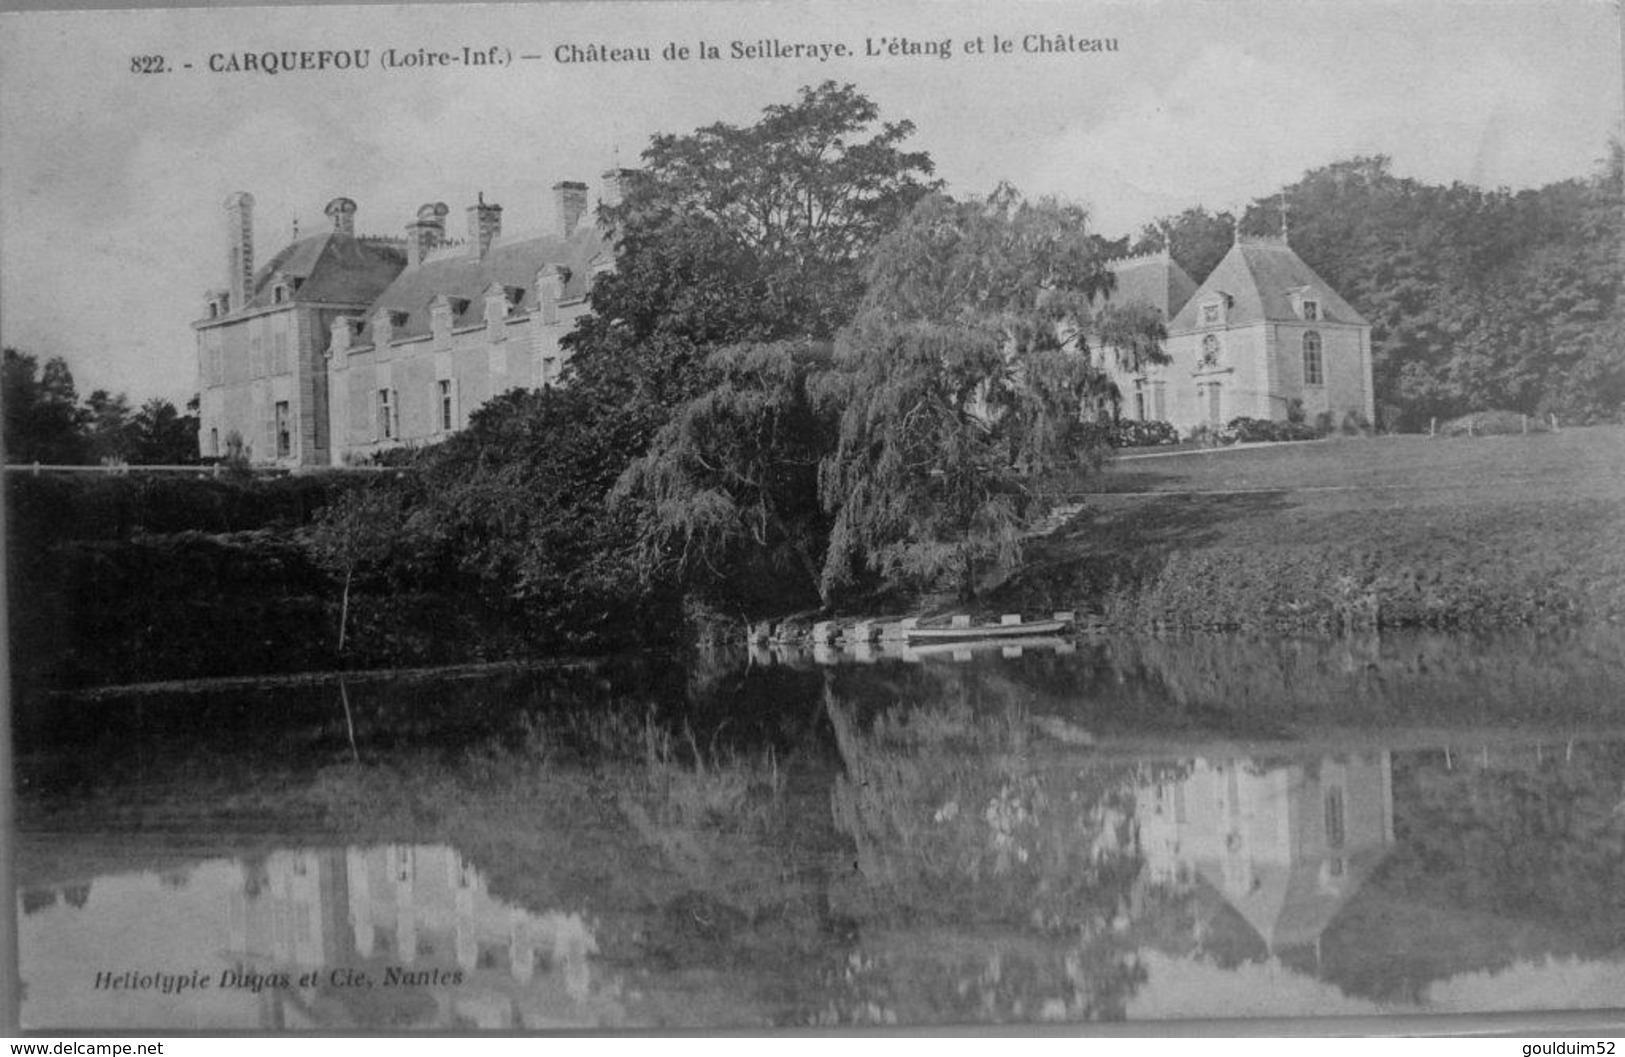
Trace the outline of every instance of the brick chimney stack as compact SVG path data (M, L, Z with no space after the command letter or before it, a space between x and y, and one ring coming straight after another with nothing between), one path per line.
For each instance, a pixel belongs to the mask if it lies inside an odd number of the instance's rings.
M354 237L354 218L357 211L357 205L353 200L343 197L339 197L330 201L324 209L324 214L331 219L334 233Z
M432 251L445 241L445 222L450 210L444 202L425 203L417 212L416 219L406 225L413 264L421 264Z
M502 206L485 203L481 192L476 204L467 208L467 224L468 238L473 256L483 258L486 254L492 241L500 235Z
M254 261L253 238L253 217L254 197L246 192L235 192L225 200L224 207L227 213L228 284L229 300L226 311L237 311L245 307L253 288Z
M588 189L585 183L573 181L564 181L553 185L559 235L568 238L577 227L588 206Z

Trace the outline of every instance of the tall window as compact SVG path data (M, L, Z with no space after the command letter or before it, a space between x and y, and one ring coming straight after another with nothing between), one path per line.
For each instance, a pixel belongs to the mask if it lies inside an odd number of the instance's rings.
M455 405L452 379L443 379L438 381L439 413L440 427L442 431L452 431L455 427Z
M220 444L218 428L210 428L210 455L216 457L220 456Z
M399 431L398 410L393 389L384 388L378 390L377 411L377 433L380 439L388 440L397 438Z
M292 455L290 412L290 406L288 401L280 401L275 403L275 423L276 451L279 458Z
M1324 385L1324 377L1321 338L1318 332L1310 331L1303 336L1303 364L1304 384L1309 385Z
M1342 790L1335 786L1326 790L1324 797L1326 842L1329 849L1338 850L1343 849L1345 838L1345 811Z

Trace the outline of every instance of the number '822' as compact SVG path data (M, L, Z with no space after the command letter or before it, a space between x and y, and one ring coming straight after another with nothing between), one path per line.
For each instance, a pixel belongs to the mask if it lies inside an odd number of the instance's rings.
M130 73L147 74L168 72L164 56L160 55L131 56Z

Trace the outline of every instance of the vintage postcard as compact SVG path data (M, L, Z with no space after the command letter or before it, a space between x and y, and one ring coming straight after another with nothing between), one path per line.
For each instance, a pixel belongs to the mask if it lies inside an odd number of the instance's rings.
M1625 1024L1625 214L1621 185L1625 20L1595 0L668 2L15 11L0 16L0 254L18 1022L25 1031L226 1032L908 1029L1125 1023L1144 1030L1466 1030L1481 1016L1586 1031Z

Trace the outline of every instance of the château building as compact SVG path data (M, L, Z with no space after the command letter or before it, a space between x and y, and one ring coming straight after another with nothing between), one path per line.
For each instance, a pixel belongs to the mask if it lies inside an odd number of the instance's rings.
M208 458L238 453L254 464L299 467L342 465L394 447L434 443L465 427L473 410L509 389L549 386L561 380L567 357L560 340L587 309L592 278L614 266L612 247L592 219L588 185L568 180L554 185L544 222L511 234L504 231L503 207L480 197L466 208L463 237L448 233L449 206L427 203L405 224L405 237L357 236L355 201L341 197L327 204L328 231L295 240L255 267L252 196L239 192L227 198L227 286L207 294L206 315L197 321L201 453ZM1133 419L1167 421L1184 434L1200 426L1217 428L1240 416L1264 419L1374 417L1370 325L1280 238L1243 236L1199 285L1165 252L1115 261L1112 304L1148 304L1166 323L1169 364L1124 366L1108 348L1100 355L1118 395L1111 413ZM600 200L618 201L623 170L606 172Z
M333 326L346 314L366 311L407 264L405 240L358 237L353 233L357 204L348 198L336 198L325 207L330 229L289 243L256 269L253 230L253 196L238 192L227 198L226 287L208 292L204 317L196 320L201 455L216 458L236 451L254 463L293 466L326 466L335 455L330 424L326 358Z
M251 195L235 193L226 202L229 288L209 293L206 316L197 321L200 404L200 450L204 456L222 456L237 448L254 464L299 467L341 465L389 448L436 442L466 425L470 412L503 391L555 384L567 358L559 341L586 307L591 278L613 266L611 249L591 218L588 185L570 181L555 184L545 222L515 234L503 232L503 208L480 197L467 208L463 238L447 233L448 205L427 203L406 224L403 239L354 235L355 202L338 198L326 207L332 230L290 243L261 268L254 268ZM607 173L601 200L615 201L622 173Z
M1120 414L1127 418L1167 421L1184 434L1199 426L1218 428L1239 417L1282 421L1299 415L1311 422L1326 414L1338 424L1351 415L1375 420L1370 324L1295 253L1284 237L1242 236L1199 286L1164 252L1113 262L1118 284L1110 300L1120 304L1140 302L1152 305L1167 321L1169 363L1132 370L1120 367L1107 349L1103 361L1121 395Z

